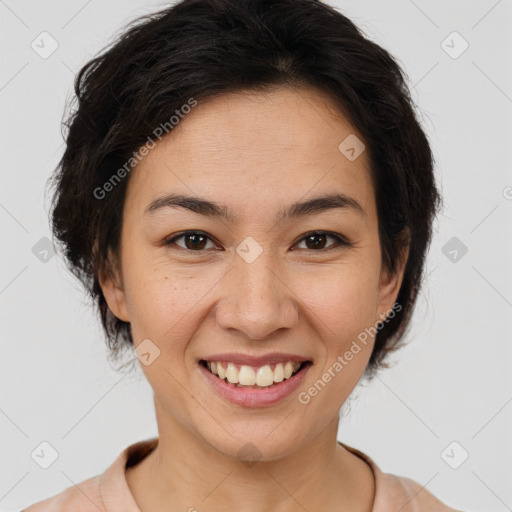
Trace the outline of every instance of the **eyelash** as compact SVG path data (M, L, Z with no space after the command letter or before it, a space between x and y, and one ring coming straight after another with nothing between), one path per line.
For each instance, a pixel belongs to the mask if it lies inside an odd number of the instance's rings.
M344 247L349 247L353 245L341 236L335 233L327 231L313 231L305 234L297 243L304 241L307 237L318 235L325 235L336 240L336 243L326 248L317 250L311 249L308 251L316 252L320 252L320 253L329 251L333 249ZM187 235L194 234L201 235L213 242L212 238L202 231L186 231L164 241L164 246L169 246L175 243L175 241L184 237ZM194 251L184 247L178 246L181 249L191 253L197 253L206 252L206 249Z

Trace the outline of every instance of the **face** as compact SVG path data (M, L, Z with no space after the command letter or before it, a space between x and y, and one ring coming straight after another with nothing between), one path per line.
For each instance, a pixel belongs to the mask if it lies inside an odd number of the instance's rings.
M314 90L283 88L266 93L247 92L225 95L196 106L171 132L156 145L131 173L124 206L121 245L121 265L116 279L105 277L100 280L109 307L118 318L131 323L134 345L146 354L142 368L154 392L159 428L181 428L224 454L235 456L248 441L257 447L263 459L270 460L290 454L314 439L337 419L340 408L357 383L368 362L374 342L374 327L393 306L401 283L403 267L394 276L382 268L375 197L366 150L356 158L337 147L350 135L363 139L327 98ZM222 369L205 367L204 361L221 362ZM357 341L366 331L366 342ZM229 375L221 380L222 370Z

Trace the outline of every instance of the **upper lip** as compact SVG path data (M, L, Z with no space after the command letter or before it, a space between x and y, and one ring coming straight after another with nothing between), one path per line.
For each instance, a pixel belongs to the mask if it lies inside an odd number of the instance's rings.
M294 362L305 362L311 360L307 358L296 354L284 353L270 353L259 356L236 353L220 353L203 357L202 360L213 362L230 362L242 365L257 367L269 364L285 363L289 361Z

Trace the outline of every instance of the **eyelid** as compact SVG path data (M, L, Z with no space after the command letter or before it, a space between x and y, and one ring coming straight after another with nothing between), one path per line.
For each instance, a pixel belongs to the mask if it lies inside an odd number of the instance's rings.
M217 243L213 237L207 233L203 231L199 230L187 230L180 233L175 234L168 238L163 241L163 246L169 246L175 243L175 241L187 235L192 234L197 234L203 236L215 244ZM196 251L191 250L180 246L177 246L181 249L190 253L198 253L198 254L202 253L207 252L206 250Z
M341 246L352 246L352 244L342 235L338 233L329 231L319 230L313 230L302 235L294 245L294 246L301 242L303 242L307 237L315 235L324 235L335 239L336 243L324 249L314 250L310 250L308 251L321 253L326 252L332 249L335 249Z
M336 243L324 249L315 250L313 249L304 249L313 252L324 253L337 248L345 246L348 247L354 245L346 239L343 235L335 232L319 230L313 230L302 235L293 245L294 246L301 242L303 242L307 237L315 235L324 235L335 239ZM197 234L202 235L214 243L216 243L215 239L206 232L199 230L188 230L173 235L165 240L162 245L167 246L172 245L175 241L189 234ZM200 254L208 251L204 250L195 251L179 246L178 247L190 253L195 253Z

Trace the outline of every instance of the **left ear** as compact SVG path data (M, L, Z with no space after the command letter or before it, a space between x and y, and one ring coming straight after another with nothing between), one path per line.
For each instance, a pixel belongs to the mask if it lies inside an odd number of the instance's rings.
M379 286L378 316L377 321L382 321L390 311L395 303L399 293L402 282L409 253L410 241L410 235L407 226L401 234L401 250L397 263L395 272L392 272L382 265L382 268L378 288Z

